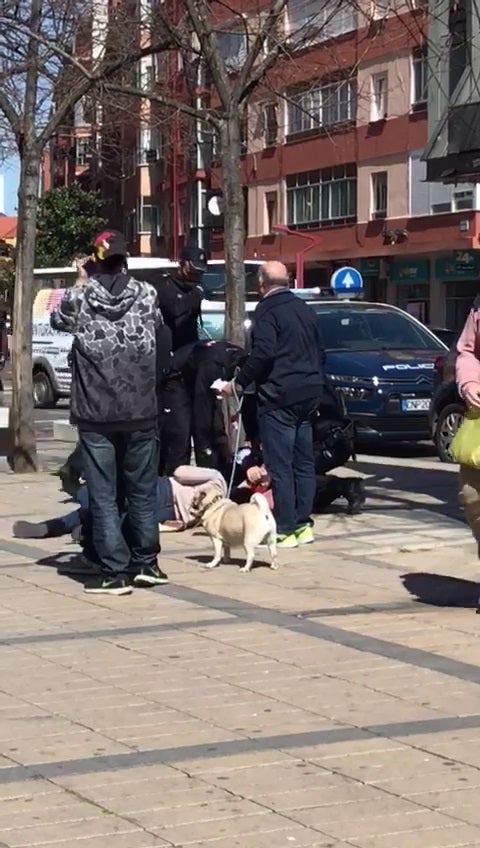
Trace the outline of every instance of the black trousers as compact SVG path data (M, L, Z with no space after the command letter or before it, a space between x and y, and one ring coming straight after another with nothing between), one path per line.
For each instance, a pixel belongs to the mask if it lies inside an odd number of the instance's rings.
M68 466L73 472L79 476L82 476L83 472L83 462L82 449L79 441L75 448L71 453L65 462L65 466Z
M176 375L167 379L160 392L159 405L160 449L159 476L172 476L178 465L190 465L191 450L193 400L191 384L181 375Z

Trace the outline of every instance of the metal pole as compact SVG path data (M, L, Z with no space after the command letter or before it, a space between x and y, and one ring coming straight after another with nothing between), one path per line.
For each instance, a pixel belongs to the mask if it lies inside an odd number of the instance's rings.
M197 243L200 248L204 248L204 180L205 166L202 145L204 130L203 122L200 116L202 108L202 102L203 80L202 76L203 68L201 59L200 46L197 35L193 35L193 45L198 57L196 79L195 106L199 116L196 120L196 181L197 231Z

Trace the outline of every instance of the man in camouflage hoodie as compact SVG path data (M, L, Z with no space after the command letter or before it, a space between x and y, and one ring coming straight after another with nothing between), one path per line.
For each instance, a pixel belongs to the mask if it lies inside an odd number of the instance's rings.
M78 429L86 481L90 497L91 534L99 571L84 583L86 593L130 594L133 586L150 586L165 583L168 578L157 566L157 556L160 550L158 525L155 511L158 455L156 379L157 363L157 338L163 322L154 287L129 277L126 266L127 246L123 234L114 231L100 233L95 242L96 271L90 276L80 270L76 286L68 290L58 309L52 313L51 323L55 330L73 333L72 360L71 421ZM121 528L121 517L127 510L128 544Z

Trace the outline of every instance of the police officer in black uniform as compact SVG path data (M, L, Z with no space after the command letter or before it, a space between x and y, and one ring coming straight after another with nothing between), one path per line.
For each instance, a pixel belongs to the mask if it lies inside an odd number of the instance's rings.
M201 322L201 302L203 297L202 276L207 269L207 261L205 251L195 246L183 248L180 258L178 270L174 273L163 276L155 285L158 296L158 303L166 325L170 329L172 338L172 368L165 375L160 388L159 406L160 426L160 465L159 472L164 475L171 476L179 465L190 463L194 388L183 368L193 346L199 341L199 329Z

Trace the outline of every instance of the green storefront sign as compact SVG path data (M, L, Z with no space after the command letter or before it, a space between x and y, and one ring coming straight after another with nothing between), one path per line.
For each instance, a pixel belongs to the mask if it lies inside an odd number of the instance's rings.
M380 276L380 258L361 258L360 261L360 266L359 270L363 278L376 277Z
M399 261L395 260L391 262L390 275L391 283L405 283L409 284L416 283L428 283L430 277L429 260L411 261L405 260Z
M457 251L451 255L435 261L435 273L438 280L449 281L474 280L480 273L480 258L479 254L472 251Z

